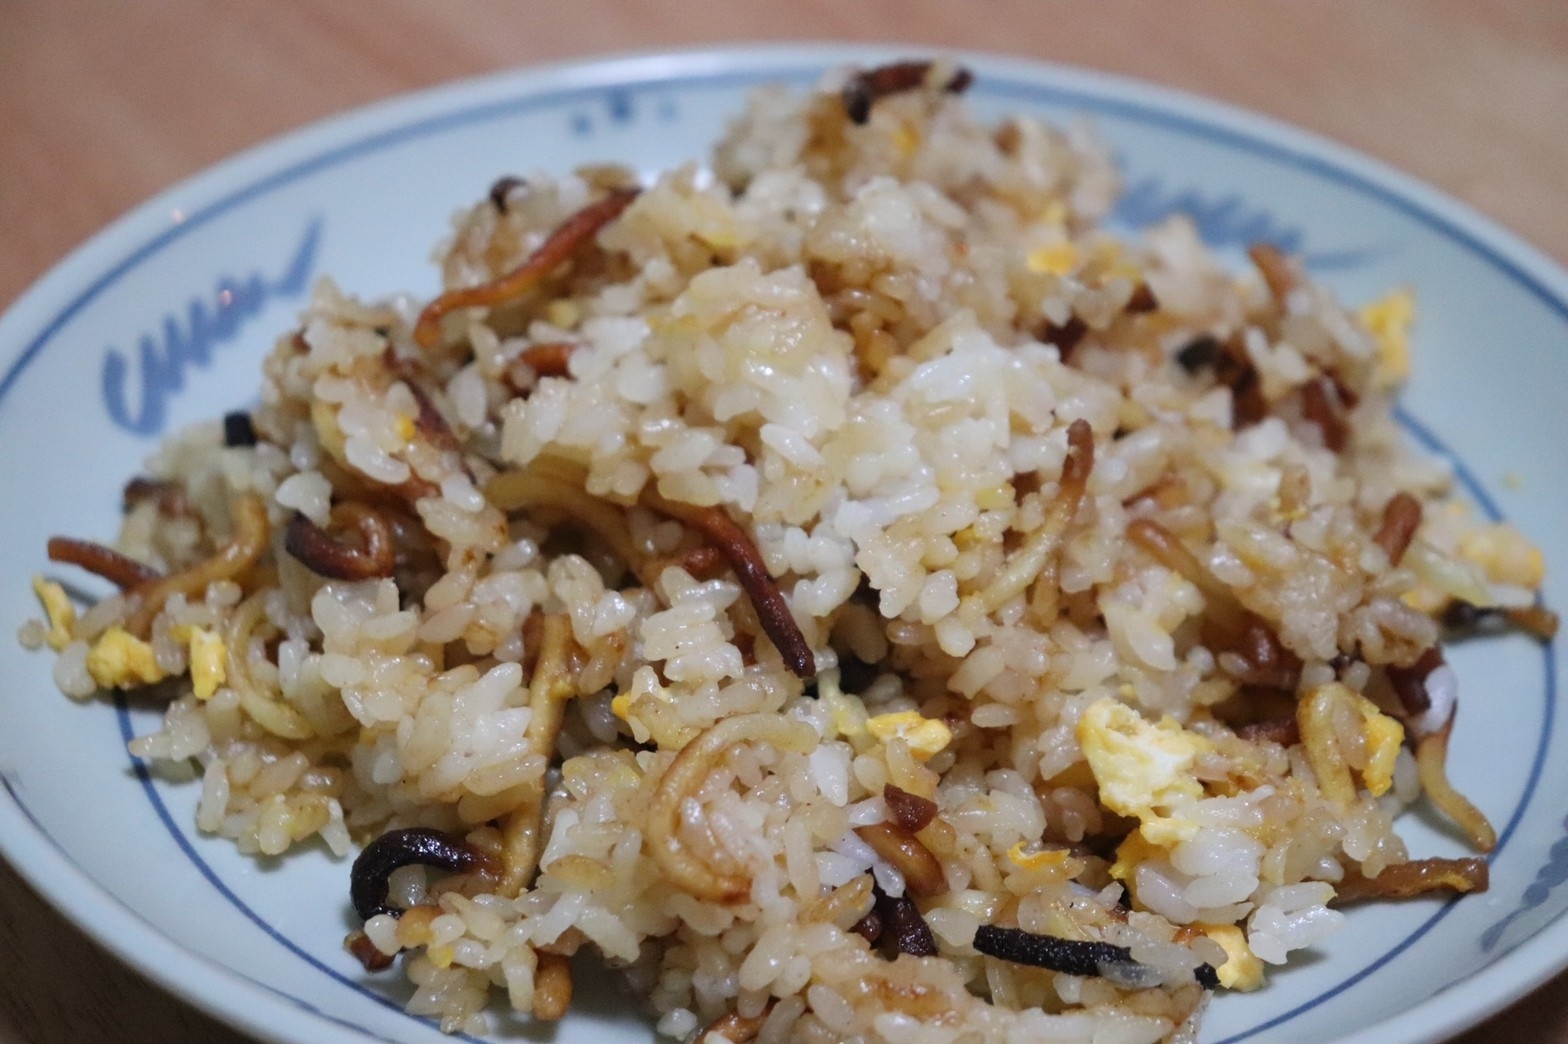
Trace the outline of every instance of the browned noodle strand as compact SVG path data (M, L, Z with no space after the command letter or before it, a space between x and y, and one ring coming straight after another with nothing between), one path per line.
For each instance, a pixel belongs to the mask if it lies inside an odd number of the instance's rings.
M630 188L614 191L575 214L555 230L522 264L497 279L475 286L449 291L437 297L420 314L414 329L414 337L423 348L435 348L440 341L440 322L446 315L459 309L474 307L492 308L527 294L574 254L577 249L622 212L637 197L638 189Z
M178 593L188 596L202 592L214 582L239 578L259 561L268 548L271 531L265 502L257 493L247 492L238 495L229 503L234 529L231 539L211 556L192 566L131 589L128 593L137 599L136 607L126 620L126 629L134 635L145 637L153 620L169 598Z

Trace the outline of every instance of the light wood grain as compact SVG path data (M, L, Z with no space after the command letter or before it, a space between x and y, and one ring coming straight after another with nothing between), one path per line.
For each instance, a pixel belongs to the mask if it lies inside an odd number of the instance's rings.
M1568 261L1568 5L1559 0L1265 3L1252 0L1175 4L1049 0L794 0L763 5L715 0L576 0L566 5L507 0L341 2L337 0L146 0L121 4L8 0L0 4L0 302L9 302L86 237L143 198L243 147L320 117L402 91L510 66L620 50L801 38L908 42L915 48L971 48L1060 61L1139 77L1212 96L1288 120L1357 147L1472 204L1558 259ZM98 948L0 865L0 1042L198 1041L231 1044L246 1040L151 985ZM1465 1044L1527 1040L1568 1043L1568 975L1460 1039Z

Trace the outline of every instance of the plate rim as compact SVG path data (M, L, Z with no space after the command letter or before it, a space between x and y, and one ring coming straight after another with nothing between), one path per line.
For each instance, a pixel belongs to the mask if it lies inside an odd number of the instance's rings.
M1184 89L1058 62L976 51L911 45L802 41L617 52L506 68L404 92L336 113L255 143L160 190L81 242L19 294L0 315L0 345L22 345L0 360L0 395L17 379L57 326L90 301L94 285L133 265L185 227L182 204L193 206L203 222L237 205L300 168L393 134L414 134L421 125L465 112L464 122L478 122L532 96L623 85L650 86L675 78L711 81L726 74L755 82L757 63L813 69L927 53L940 54L997 74L1173 115L1179 122L1200 123L1348 173L1400 208L1422 213L1513 274L1568 323L1568 272L1544 251L1461 200L1364 152L1291 123ZM6 780L0 803L0 853L29 885L94 942L177 997L247 1033L269 1040L375 1040L380 1038L315 1011L298 999L203 959L117 899L71 858L29 814ZM1388 1019L1339 1040L1343 1044L1415 1042L1462 1031L1514 1002L1568 966L1568 914L1560 914L1486 967ZM1545 652L1550 670L1561 652L1559 642Z

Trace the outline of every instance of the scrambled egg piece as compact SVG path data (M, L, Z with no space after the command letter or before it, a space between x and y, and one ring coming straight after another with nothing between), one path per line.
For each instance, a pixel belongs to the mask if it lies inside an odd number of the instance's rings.
M226 668L227 648L220 636L204 628L191 627L188 636L190 672L194 693L199 700L209 700L226 681Z
M1381 796L1392 787L1394 767L1404 739L1404 728L1400 722L1383 713L1362 697L1363 732L1368 752L1368 760L1362 774L1364 782L1373 796Z
M885 743L895 738L902 738L908 745L916 760L925 761L944 749L952 741L952 733L944 723L938 720L928 719L913 711L907 711L880 715L867 719L865 726L868 732L877 739Z
M825 674L818 679L818 699L820 704L828 708L834 731L840 736L850 741L858 751L868 743L866 729L867 715L864 705L858 697L845 694L840 687L836 678Z
M1069 240L1058 243L1031 249L1026 258L1026 264L1030 271L1039 274L1049 274L1061 277L1069 274L1077 266L1079 258L1077 249Z
M1126 836L1116 849L1116 859L1107 872L1116 881L1127 881L1131 879L1137 866L1144 861L1154 858L1162 854L1162 850L1145 838L1141 832L1135 831Z
M1544 579L1545 567L1543 553L1519 531L1505 522L1480 527L1466 534L1461 538L1458 550L1460 556L1479 565L1491 582L1508 584L1530 589L1538 588Z
M128 688L156 683L167 677L156 662L152 646L116 625L107 629L88 651L86 666L95 683L104 688Z
M1335 708L1347 706L1361 717L1367 760L1361 772L1363 783L1373 796L1382 796L1392 785L1394 768L1404 737L1404 729L1401 723L1385 714L1371 700L1338 682L1328 682L1313 689L1300 701L1297 714L1303 741L1320 791L1336 804L1346 804L1354 799L1355 787L1350 768L1335 736L1333 722Z
M47 616L48 622L47 643L54 651L61 651L70 643L76 619L75 609L62 587L59 583L36 576L32 582L33 588Z
M1186 730L1168 716L1156 725L1145 721L1135 710L1107 696L1088 706L1077 725L1077 737L1099 787L1101 802L1119 814L1139 818L1143 835L1154 843L1171 844L1194 835L1197 824L1170 816L1170 812L1203 796L1202 784L1191 774L1197 759L1211 749L1207 740Z
M1406 379L1411 371L1409 337L1409 330L1415 318L1415 299L1408 290L1396 290L1382 298L1365 306L1359 313L1359 317L1374 339L1378 352L1377 382L1386 388Z
M1226 951L1227 960L1216 969L1219 984L1228 989L1244 992L1255 990L1263 984L1264 964L1251 950L1240 927L1236 925L1212 925L1207 924L1197 926Z

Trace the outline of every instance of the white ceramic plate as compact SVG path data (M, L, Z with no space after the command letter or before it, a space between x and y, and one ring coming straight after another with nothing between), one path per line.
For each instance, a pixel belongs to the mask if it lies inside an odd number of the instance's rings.
M437 277L427 258L454 208L481 195L497 175L613 158L651 172L703 155L753 85L778 81L807 86L829 65L907 56L903 50L811 46L650 55L504 74L393 100L292 134L224 163L143 205L66 259L0 319L0 844L7 858L69 916L126 960L203 1008L262 1038L282 1041L445 1040L430 1023L403 1015L397 974L367 977L340 946L350 922L345 867L315 850L280 861L252 862L193 829L196 786L151 779L124 751L126 736L154 728L154 710L68 702L53 689L47 655L22 653L8 638L36 609L25 580L45 568L44 543L52 533L107 537L116 527L118 490L164 431L245 404L255 393L260 356L294 317L309 281L326 272L356 294L433 293ZM1420 298L1416 376L1402 400L1410 435L1450 460L1479 511L1515 521L1543 545L1555 571L1547 602L1568 607L1568 483L1561 471L1568 419L1557 398L1568 385L1568 277L1538 254L1453 201L1349 151L1285 126L1206 101L1082 71L972 56L974 105L991 117L1019 109L1061 120L1090 118L1119 154L1130 191L1117 219L1135 228L1179 209L1195 216L1209 241L1233 249L1262 238L1303 253L1309 266L1355 303L1407 283ZM1205 1041L1419 1041L1458 1032L1568 964L1568 822L1568 741L1554 711L1561 650L1516 637L1461 645L1451 652L1464 692L1452 765L1457 780L1501 829L1487 895L1354 909L1345 931L1255 995L1219 995L1205 1026ZM598 975L556 1040L649 1039L652 1030L615 998L616 984ZM1413 814L1400 823L1416 854L1458 854L1461 846L1434 820ZM525 1026L498 1019L498 1039L533 1039Z

